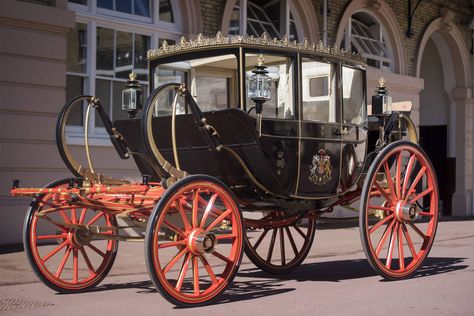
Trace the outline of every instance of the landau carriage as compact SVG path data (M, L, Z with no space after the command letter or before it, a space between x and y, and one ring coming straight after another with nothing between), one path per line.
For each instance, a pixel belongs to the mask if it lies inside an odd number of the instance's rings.
M339 206L353 208L359 202L360 234L364 251L371 266L384 278L395 280L411 276L425 260L435 238L438 216L438 189L434 170L426 154L417 144L416 131L407 111L394 111L382 82L372 101L372 114L367 114L366 76L364 59L352 53L305 42L271 39L265 34L259 38L243 36L225 37L218 33L215 38L198 37L190 42L182 38L175 46L164 43L160 49L149 50L149 95L143 107L141 99L143 92L135 74L131 74L123 95L123 109L129 113L129 119L110 121L98 97L79 96L66 105L58 117L57 142L60 154L74 177L53 182L44 188L21 188L15 179L11 192L14 196L34 196L25 220L24 246L33 270L46 285L59 292L72 293L86 290L97 285L110 271L117 253L119 241L144 240L147 267L153 283L164 298L177 305L199 305L216 299L231 283L239 267L243 252L258 267L271 273L287 273L301 264L309 252L315 233L317 218ZM120 158L134 160L144 179L138 183L107 177L94 168L88 137L88 126L92 110L101 119ZM71 118L83 110L86 163L78 163L67 141L66 130ZM147 227L142 235L132 236L123 232L132 227Z

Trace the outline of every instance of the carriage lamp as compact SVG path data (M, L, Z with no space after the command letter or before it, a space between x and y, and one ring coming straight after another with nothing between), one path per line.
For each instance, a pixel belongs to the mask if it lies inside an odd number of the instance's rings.
M126 88L122 92L122 110L128 111L129 115L131 119L135 118L137 113L143 109L142 97L143 93L141 86L136 78L138 77L133 71L129 76L129 80L127 80Z
M268 74L267 68L264 64L264 59L261 53L257 60L257 65L249 79L249 85L248 96L255 104L255 108L257 116L257 128L259 135L261 135L262 111L263 107L263 103L271 99L271 78Z
M372 96L372 114L384 114L386 115L391 114L391 106L392 100L391 96L389 96L388 90L385 86L385 81L383 77L379 79L379 85L377 89L375 91L376 94Z

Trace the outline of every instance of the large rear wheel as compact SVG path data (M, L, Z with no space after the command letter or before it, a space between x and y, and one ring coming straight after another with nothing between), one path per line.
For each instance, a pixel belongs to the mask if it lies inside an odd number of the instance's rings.
M395 280L409 277L420 267L427 256L434 241L438 220L438 188L435 172L425 152L418 146L413 143L405 141L398 141L389 145L380 152L370 167L363 187L360 208L360 231L363 248L369 262L376 272L388 279Z
M149 273L154 284L162 296L172 303L179 306L194 306L208 303L215 298L229 286L238 270L242 258L243 246L242 216L234 195L223 183L212 177L203 175L193 175L180 180L167 190L155 207L148 223L145 245L146 260Z

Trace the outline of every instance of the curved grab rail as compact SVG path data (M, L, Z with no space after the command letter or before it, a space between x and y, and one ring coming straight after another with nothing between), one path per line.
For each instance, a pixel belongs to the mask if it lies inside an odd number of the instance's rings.
M75 177L82 177L91 181L96 182L110 184L120 184L127 183L127 181L120 180L110 177L106 177L101 174L94 171L92 165L92 161L90 157L89 145L87 140L88 136L88 132L86 128L85 135L86 141L85 143L87 160L88 158L89 167L82 166L72 155L66 138L66 128L67 120L72 110L76 104L81 105L83 101L87 101L88 105L88 112L94 105L94 100L99 100L89 95L82 95L73 99L63 107L58 117L56 128L56 141L59 153L66 166L72 173ZM112 131L114 130L109 120L104 120L104 116L100 115L106 126ZM114 143L114 147L118 150L117 144ZM122 158L127 158L125 154L121 155ZM88 124L88 120L86 117L86 127Z

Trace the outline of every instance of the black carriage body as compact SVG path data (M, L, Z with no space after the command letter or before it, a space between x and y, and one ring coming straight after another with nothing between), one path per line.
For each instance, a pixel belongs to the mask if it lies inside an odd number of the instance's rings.
M338 58L279 48L266 48L249 45L229 45L229 47L171 54L150 60L150 93L161 84L159 72L163 69L190 89L192 95L197 93L190 79L192 70L184 71L179 68L184 62L229 55L234 65L226 70L233 73L233 78L227 81L228 89L227 108L205 111L208 106L195 99L208 123L219 133L221 144L231 149L240 157L256 180L264 186L266 190L256 189L238 161L227 152L212 150L199 130L198 124L188 108L176 117L176 145L181 169L190 174L207 174L218 178L234 190L237 196L246 200L259 200L273 196L290 200L321 200L341 195L354 187L363 170L367 149L367 137L365 69L362 64L343 58ZM292 117L287 118L263 116L260 134L257 130L257 119L252 110L253 102L247 98L247 74L252 68L247 63L260 53L268 58L270 68L273 60L280 58L287 60L290 89ZM304 106L309 106L304 98L307 81L303 76L305 65L302 61L313 61L330 66L332 82L329 87L334 108L332 122L306 118L302 115L307 112L318 113L316 108L305 112ZM357 124L350 122L343 107L349 102L342 88L343 68L360 73L359 92L363 109L362 116ZM175 165L171 132L171 115L158 113L153 119L153 137L159 150L165 159ZM140 132L141 119L115 121L114 125L126 139L131 151L148 152ZM134 156L142 173L159 177L142 157ZM214 73L210 67L203 67L206 73Z

